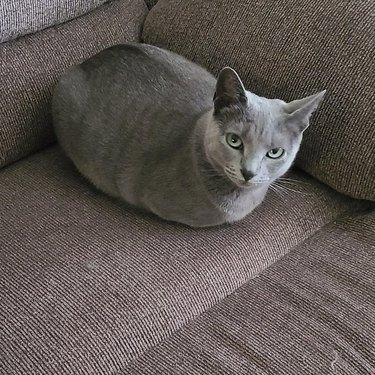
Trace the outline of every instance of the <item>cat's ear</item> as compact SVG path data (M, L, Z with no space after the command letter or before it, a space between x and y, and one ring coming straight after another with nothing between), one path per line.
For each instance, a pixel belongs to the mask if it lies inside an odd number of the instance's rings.
M312 114L317 108L322 100L326 92L326 89L316 94L306 97L302 99L292 101L284 106L284 109L287 115L288 122L292 122L296 126L298 131L302 132L308 127L309 123L309 119Z
M247 103L246 91L242 82L235 70L229 67L226 67L221 70L218 77L216 87L216 91L214 97L214 112L215 114L219 113L222 109L235 105L246 105Z

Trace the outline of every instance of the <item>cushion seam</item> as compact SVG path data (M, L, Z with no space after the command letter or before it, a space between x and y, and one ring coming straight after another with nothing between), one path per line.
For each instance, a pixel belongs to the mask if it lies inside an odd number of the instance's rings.
M134 364L141 358L146 356L149 352L157 348L173 337L181 331L209 312L218 305L224 302L228 298L254 279L260 276L267 270L271 267L275 265L282 259L286 256L294 251L312 238L318 233L325 228L336 222L337 220L350 214L357 213L361 212L362 213L369 211L369 207L362 210L354 210L349 212L347 211L340 214L336 216L331 220L324 224L316 230L312 232L309 236L294 246L288 251L277 259L271 264L255 275L244 282L231 292L218 300L218 301L204 311L194 317L190 319L184 324L169 335L167 336L158 343L150 347L138 357L132 360L124 367L119 370L120 372L119 374L128 369Z

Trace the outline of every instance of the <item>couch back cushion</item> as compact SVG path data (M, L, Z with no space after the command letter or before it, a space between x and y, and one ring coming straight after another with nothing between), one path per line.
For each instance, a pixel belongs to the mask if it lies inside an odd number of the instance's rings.
M27 34L35 32L54 25L69 21L90 11L108 1L108 0L28 0L25 5L25 0L14 0L10 1L5 0L0 2L0 23L2 27L0 29L0 42L8 41Z
M141 28L148 11L147 7L143 0L119 0L110 2L81 17L60 25L4 43L0 44L0 168L54 142L54 135L51 122L50 107L51 94L57 81L67 68L93 55L101 50L114 44L130 41L140 41Z
M144 42L158 45L177 52L205 66L215 74L224 66L229 65L237 70L250 90L260 95L280 98L289 101L327 88L327 94L319 110L314 116L309 129L305 132L304 141L296 162L298 166L337 190L353 197L375 200L375 176L374 71L375 27L374 22L375 2L371 0L337 0L333 1L307 0L244 1L224 0L209 1L199 0L159 0L148 16L143 31Z

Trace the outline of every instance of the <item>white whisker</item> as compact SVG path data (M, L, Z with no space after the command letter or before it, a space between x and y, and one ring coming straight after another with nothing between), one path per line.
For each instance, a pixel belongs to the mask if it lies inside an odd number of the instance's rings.
M297 190L294 189L290 187L290 184L286 186L284 185L287 184L286 181L282 181L276 180L273 185L277 188L286 192L296 193L306 195L310 195L312 194L303 191ZM297 186L295 185L291 185L295 187Z
M287 183L287 182L291 183L295 183L297 185L301 184L304 185L308 185L309 183L305 181L301 180L299 180L291 178L284 177L280 177L276 180L279 181L281 181Z

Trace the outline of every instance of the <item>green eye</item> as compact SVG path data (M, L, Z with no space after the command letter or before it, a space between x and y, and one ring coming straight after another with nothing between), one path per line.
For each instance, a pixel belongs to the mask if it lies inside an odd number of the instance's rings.
M233 148L238 149L242 148L243 144L241 138L237 135L232 133L228 133L226 136L226 140L229 146Z
M280 148L276 148L269 150L266 155L270 158L273 159L278 159L284 155L285 151L284 149Z

